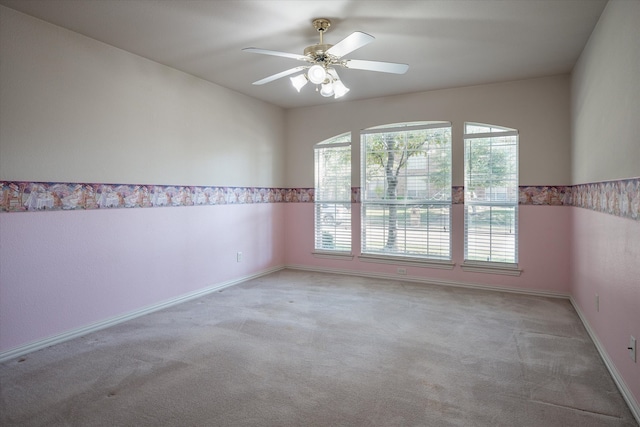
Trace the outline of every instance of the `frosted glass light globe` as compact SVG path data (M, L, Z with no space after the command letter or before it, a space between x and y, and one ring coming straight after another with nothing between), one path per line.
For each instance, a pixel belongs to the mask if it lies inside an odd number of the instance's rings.
M309 81L315 84L319 84L323 83L326 78L326 72L324 68L320 65L316 64L309 68L307 74Z
M298 92L307 84L307 78L304 74L300 74L300 75L293 77L290 78L291 82Z
M336 99L341 97L345 95L350 89L345 86L340 80L334 82L333 86L334 86L335 97Z
M320 89L320 94L325 97L329 97L334 95L334 90L333 85L332 83L328 83L326 84L322 84L321 91Z

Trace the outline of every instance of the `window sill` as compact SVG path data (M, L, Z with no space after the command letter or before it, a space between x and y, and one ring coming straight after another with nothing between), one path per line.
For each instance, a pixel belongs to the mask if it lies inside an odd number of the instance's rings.
M347 261L353 260L354 256L349 252L337 252L339 251L333 252L316 251L311 254L317 258L327 259L342 260L349 260Z
M461 265L462 270L466 272L475 272L491 274L497 274L515 276L520 276L523 270L518 268L517 264L470 261L464 261Z
M443 269L452 270L456 264L450 261L405 257L383 256L363 254L358 257L360 261L365 262L387 264L411 266L417 267Z

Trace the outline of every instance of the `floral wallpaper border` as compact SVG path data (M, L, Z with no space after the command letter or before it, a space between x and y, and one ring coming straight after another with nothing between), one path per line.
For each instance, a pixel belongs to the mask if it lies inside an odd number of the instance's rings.
M314 202L314 188L276 188L156 185L27 182L0 181L0 212L11 212L66 210L82 210L116 208L125 208L235 204L309 202ZM640 220L640 177L606 182L583 184L572 186L519 186L519 205L575 206L633 219ZM464 187L455 185L452 189L452 204L464 204ZM351 187L351 202L356 203L361 201L361 187Z
M103 184L26 182L0 182L0 210L7 212L30 211L122 208L130 208L151 207L238 204L293 202L313 202L313 189L301 188L291 189L281 188L193 186L159 185Z
M576 185L572 187L572 205L575 206L636 220L640 220L640 178L634 178L607 182L593 183Z

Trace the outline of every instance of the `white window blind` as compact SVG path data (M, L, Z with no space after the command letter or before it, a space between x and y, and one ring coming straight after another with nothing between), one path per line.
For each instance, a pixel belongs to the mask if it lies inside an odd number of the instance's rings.
M517 130L490 125L466 123L465 128L465 231L465 260L517 264L518 258L518 136Z
M451 260L451 123L436 123L420 122L389 125L365 130L361 132L362 148L362 230L361 249L363 254L396 256L443 260Z
M315 179L315 249L319 251L340 252L351 252L351 154L350 133L346 133L317 144L314 149Z

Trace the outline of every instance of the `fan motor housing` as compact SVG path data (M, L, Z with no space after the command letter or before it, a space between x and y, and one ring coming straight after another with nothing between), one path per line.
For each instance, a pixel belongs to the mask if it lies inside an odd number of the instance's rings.
M312 57L320 56L324 56L324 53L333 47L333 45L331 44L315 44L312 46L307 46L304 50L304 55L307 56L314 56Z
M318 44L306 47L304 51L304 55L312 58L317 61L324 61L325 57L325 52L330 49L334 45L330 44Z

